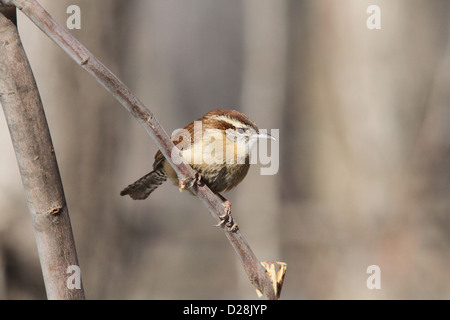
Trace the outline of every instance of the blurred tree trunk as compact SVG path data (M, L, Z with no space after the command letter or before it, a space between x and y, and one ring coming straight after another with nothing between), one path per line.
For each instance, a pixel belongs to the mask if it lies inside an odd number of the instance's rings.
M309 110L290 121L301 124L306 122L297 119L308 118L306 126L297 133L308 135L311 144L308 150L302 153L306 158L304 169L309 167L309 194L315 203L302 213L305 203L298 203L284 226L294 225L304 231L306 236L290 234L298 241L297 255L303 257L302 267L305 272L305 278L297 286L308 292L310 297L391 298L408 286L408 279L425 267L413 265L417 258L425 254L420 248L422 239L417 230L420 217L424 212L412 214L422 201L408 192L411 177L421 180L420 174L409 167L413 148L417 141L430 101L430 94L447 40L449 5L442 1L429 2L425 1L378 1L381 11L381 30L370 30L366 27L367 7L374 2L350 0L345 2L323 1L309 1L308 37L296 41L307 62L306 67L300 60L295 73L301 75L306 84L297 82L291 95L298 104L307 100ZM379 263L382 271L385 291L370 291L365 287L366 267L374 263ZM439 256L434 256L437 265L441 265ZM300 5L296 5L297 9L305 9ZM292 167L298 164L290 161Z
M260 129L267 129L270 134L270 129L281 129L282 110L285 100L287 40L287 2L283 0L279 1L267 0L250 0L244 2L244 56L243 81L241 98L242 110L257 123ZM279 183L279 174L273 175L261 175L260 170L262 166L270 166L260 164L261 157L257 156L258 164L253 166L244 182L238 188L236 199L233 203L233 209L238 223L244 231L256 254L261 261L278 261L283 259L280 252L280 237L279 220L281 216L279 201L280 194ZM252 152L258 152L263 144L275 143L275 147L279 147L280 143L266 140L260 140L259 144ZM242 278L240 292L245 292L245 288L251 290ZM278 150L271 155L273 164L275 158L280 156ZM268 153L272 149L267 147Z

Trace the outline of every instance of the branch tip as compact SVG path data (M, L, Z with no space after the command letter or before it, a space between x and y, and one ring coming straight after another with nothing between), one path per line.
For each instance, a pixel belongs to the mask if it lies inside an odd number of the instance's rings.
M278 301L280 298L281 290L284 282L285 272L286 274L287 264L284 262L261 262L262 266L263 265L272 281L273 288L275 293L275 297ZM260 297L264 294L258 289L256 289L256 290L258 297ZM278 268L278 271L275 270Z

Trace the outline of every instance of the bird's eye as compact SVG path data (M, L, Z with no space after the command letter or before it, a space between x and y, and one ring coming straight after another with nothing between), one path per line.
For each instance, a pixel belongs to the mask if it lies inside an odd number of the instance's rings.
M239 134L242 134L246 131L242 128L238 128L237 130Z

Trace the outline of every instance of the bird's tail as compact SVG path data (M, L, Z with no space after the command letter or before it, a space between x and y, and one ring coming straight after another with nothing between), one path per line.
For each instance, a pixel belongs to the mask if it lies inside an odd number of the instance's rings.
M167 180L166 172L161 168L149 173L133 183L128 186L120 192L120 196L128 195L135 200L141 200L145 199L160 185Z

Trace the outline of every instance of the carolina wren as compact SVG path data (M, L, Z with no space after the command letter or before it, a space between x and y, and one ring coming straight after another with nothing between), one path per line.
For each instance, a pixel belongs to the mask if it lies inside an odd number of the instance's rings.
M249 159L251 150L258 138L274 138L268 134L260 133L255 123L243 113L233 110L216 109L206 114L201 118L189 124L185 128L175 132L171 139L178 148L183 160L190 164L199 174L198 178L225 201L225 206L231 206L219 193L230 190L235 187L244 179L248 172L250 164ZM182 189L185 185L179 184L176 173L160 151L155 154L155 159L152 171L127 187L119 193L123 196L128 194L134 200L146 199L156 188L169 178Z

